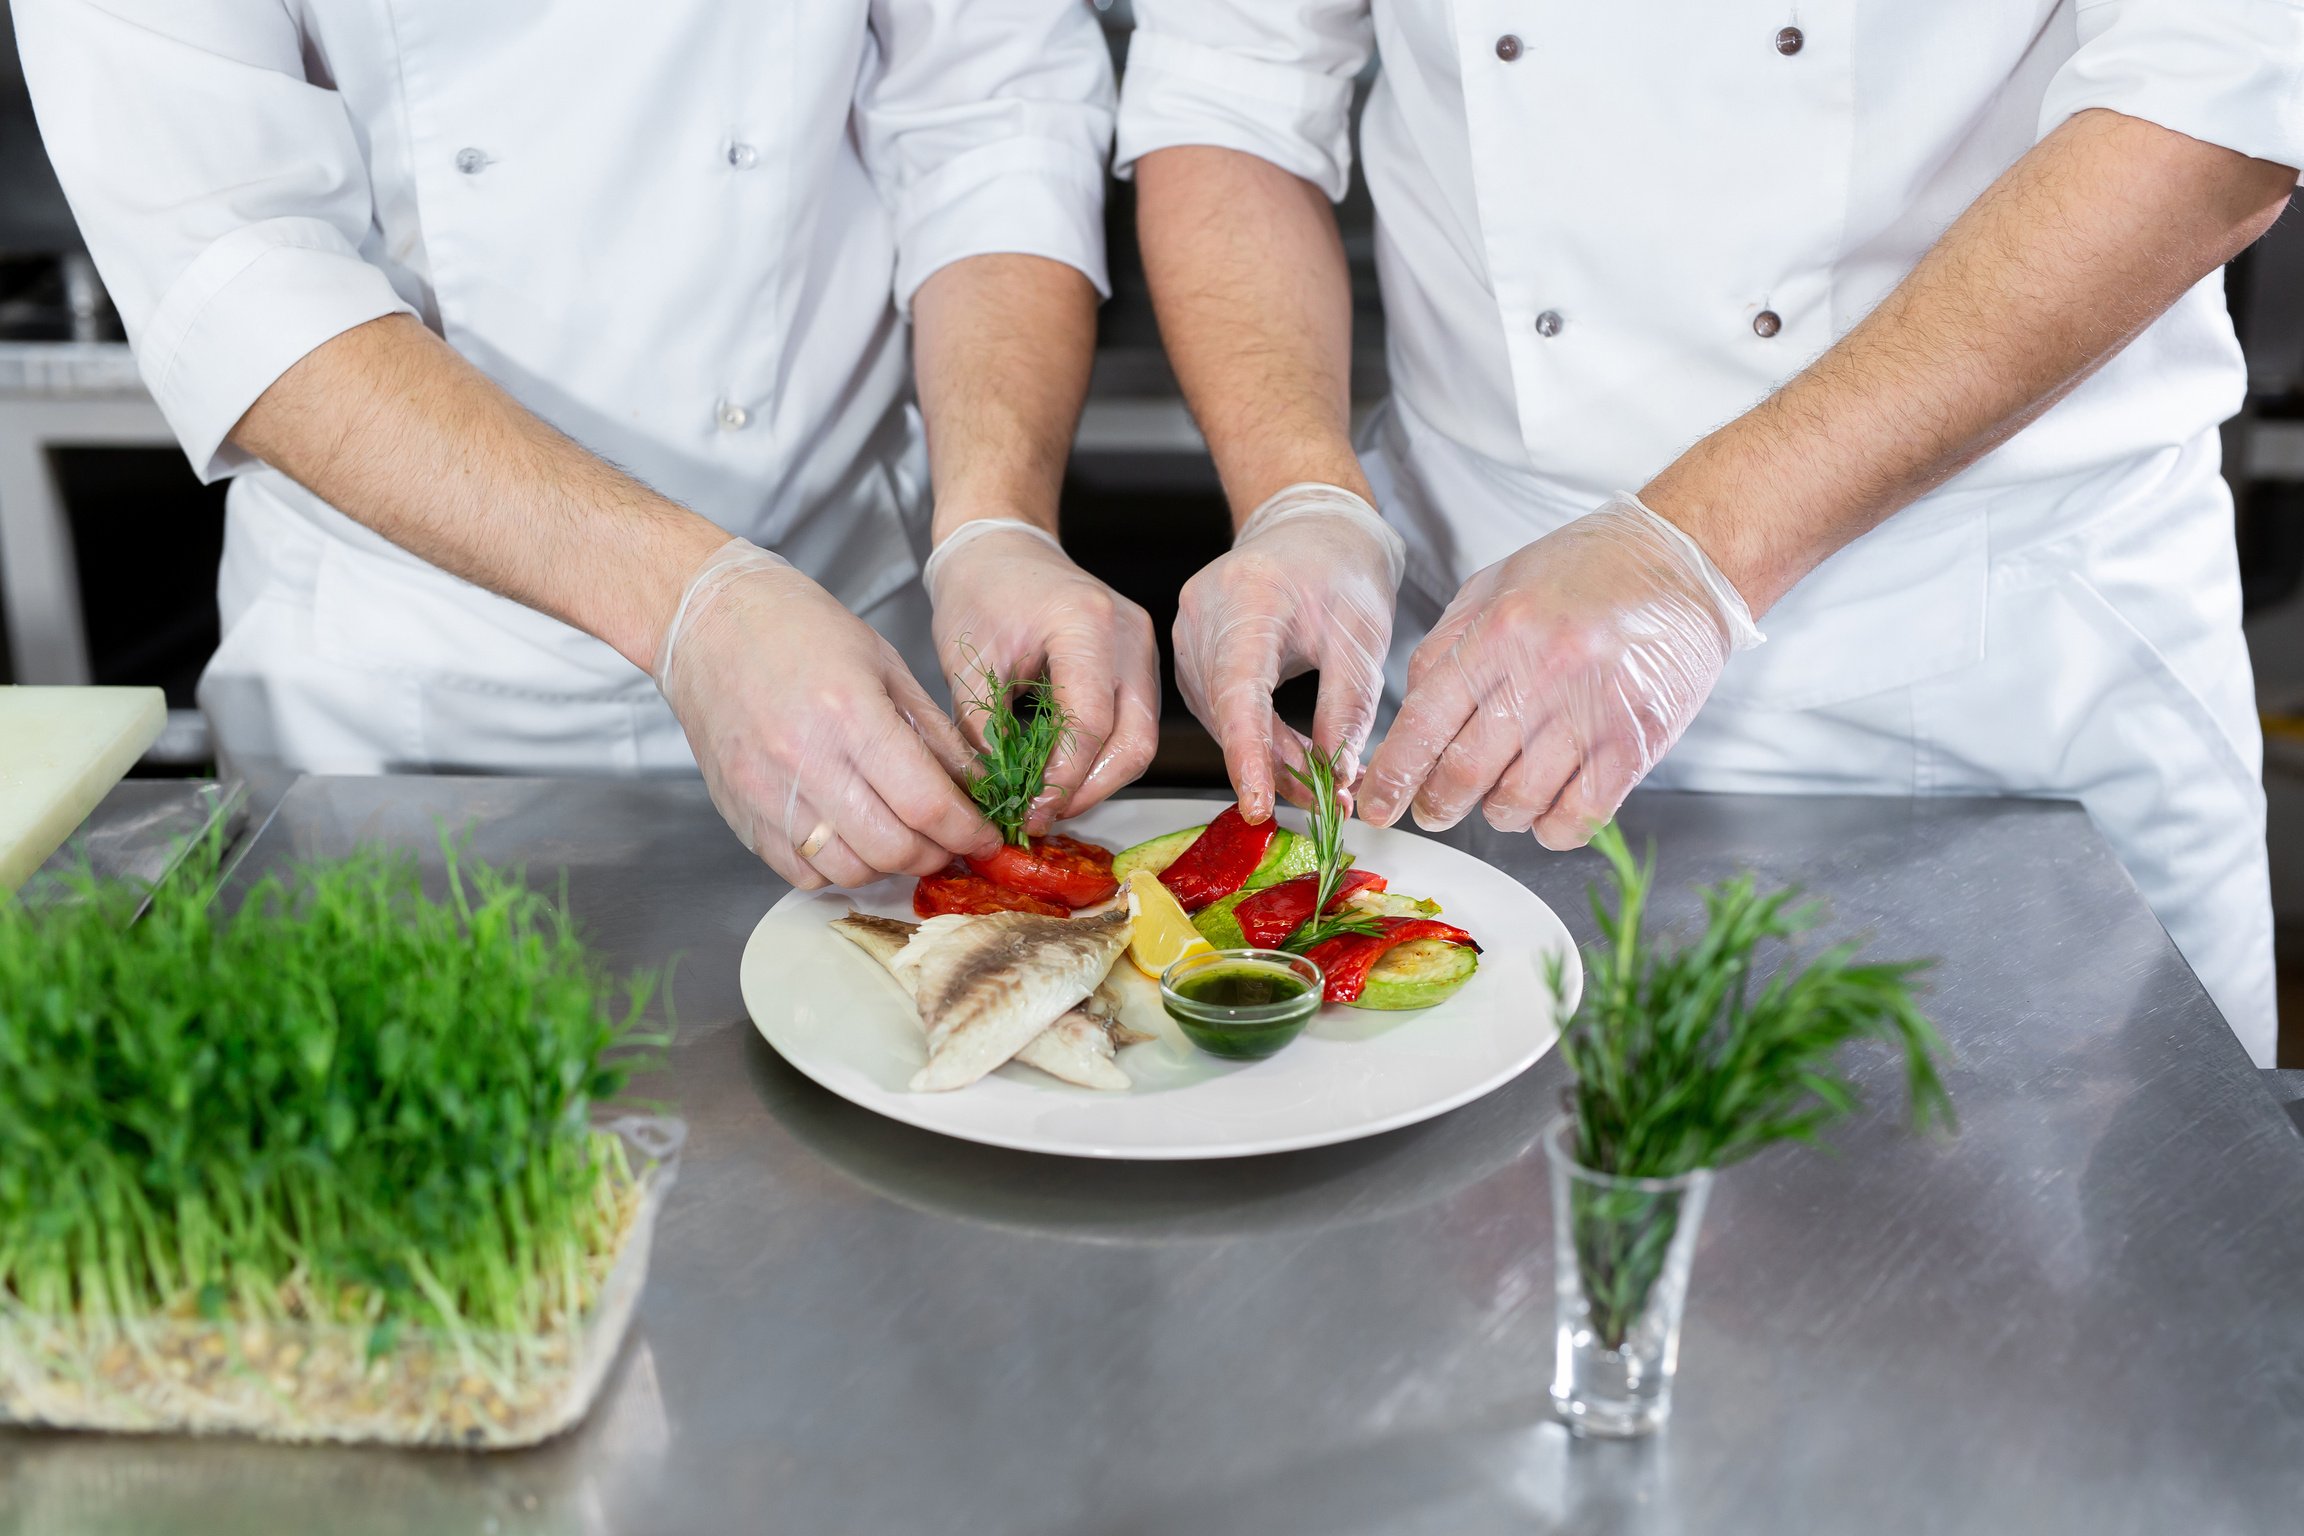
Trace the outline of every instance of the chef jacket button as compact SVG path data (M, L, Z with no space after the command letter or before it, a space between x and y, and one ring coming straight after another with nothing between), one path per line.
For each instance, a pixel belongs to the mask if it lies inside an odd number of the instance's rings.
M1775 47L1780 54L1787 56L1798 54L1804 46L1804 32L1796 26L1786 26L1777 33L1775 39Z
M454 163L458 171L467 175L478 174L488 163L488 156L481 149L474 147L466 147L457 152Z
M717 421L722 429L731 432L740 430L747 426L750 420L749 413L745 408L731 401L722 401L717 410Z
M1764 309L1753 318L1752 327L1755 333L1762 338L1772 338L1778 334L1782 325L1781 317L1774 310Z
M1508 63L1516 61L1522 55L1523 47L1521 39L1512 34L1506 34L1499 37L1494 45L1496 56L1501 60Z
M751 169L757 162L757 152L753 146L740 142L730 144L726 152L727 163L732 167L739 170Z
M1559 313L1548 309L1538 314L1534 321L1534 329L1539 336L1547 339L1558 335L1563 326L1563 319Z

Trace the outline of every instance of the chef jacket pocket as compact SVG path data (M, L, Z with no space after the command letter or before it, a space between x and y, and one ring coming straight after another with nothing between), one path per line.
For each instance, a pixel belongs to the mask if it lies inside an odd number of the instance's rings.
M425 686L455 688L507 698L623 700L653 690L644 676L607 645L557 620L437 569L354 549L332 538L321 550L313 589L314 645L330 661L366 672L412 678Z
M1785 710L1817 708L1912 684L1973 663L1983 656L1990 571L1988 524L1983 506L1923 509L1916 521L1891 520L1825 560L1760 622L1768 642L1732 658L1712 697L1730 705Z
M551 618L430 567L415 566L330 541L321 556L314 591L314 647L328 660L376 679L380 692L406 690L414 717L414 754L392 766L423 771L584 775L691 771L694 764L679 727L647 678L608 646Z

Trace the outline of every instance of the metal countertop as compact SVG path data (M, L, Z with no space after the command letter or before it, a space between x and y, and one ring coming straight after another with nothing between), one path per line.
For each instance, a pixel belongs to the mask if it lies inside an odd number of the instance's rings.
M1658 843L1668 921L1697 911L1689 886L1747 866L1829 898L1832 933L1869 932L1881 957L1941 956L1929 1008L1953 1046L1957 1141L1907 1136L1892 1059L1865 1057L1872 1109L1835 1133L1829 1155L1778 1149L1720 1179L1696 1260L1674 1423L1649 1444L1574 1443L1549 1417L1551 1231L1538 1135L1565 1075L1555 1054L1503 1091L1429 1124L1343 1147L1224 1164L1106 1165L981 1149L880 1120L813 1087L758 1040L736 993L739 948L783 886L729 838L698 784L319 778L298 783L254 843L251 868L377 836L432 851L438 821L475 824L478 853L567 877L578 919L620 965L678 960L672 1070L650 1082L692 1125L634 1338L590 1421L550 1446L500 1457L0 1433L0 1532L839 1532L1270 1536L1446 1532L2266 1532L2304 1529L2304 1146L2081 811L2059 803L1635 795L1624 824ZM1515 873L1589 938L1584 889L1599 863L1471 826L1446 838Z

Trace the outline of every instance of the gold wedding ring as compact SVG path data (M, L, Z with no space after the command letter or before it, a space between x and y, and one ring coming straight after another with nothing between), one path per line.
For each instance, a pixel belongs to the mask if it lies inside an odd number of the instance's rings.
M833 832L827 823L818 822L805 841L797 847L797 854L804 859L811 859L825 847L832 838Z

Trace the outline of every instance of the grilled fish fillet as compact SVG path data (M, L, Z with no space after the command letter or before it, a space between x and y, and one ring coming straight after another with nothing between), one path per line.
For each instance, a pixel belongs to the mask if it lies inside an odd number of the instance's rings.
M913 1091L947 1091L968 1085L1001 1065L1048 1028L1050 1021L1087 999L1126 946L1133 922L1128 912L1117 911L1090 918L1066 919L1011 912L974 916L949 915L927 919L894 963L898 974L910 973L918 1009L927 1033L929 1062L912 1080Z
M1132 1084L1114 1060L1116 1048L1154 1038L1121 1024L1119 999L1106 983L1100 981L1095 991L1080 1004L1064 1013L1017 1051L1013 1058L1066 1082L1101 1090L1123 1090ZM919 930L919 924L853 912L829 925L882 964L911 993L917 967L897 968L894 962Z

